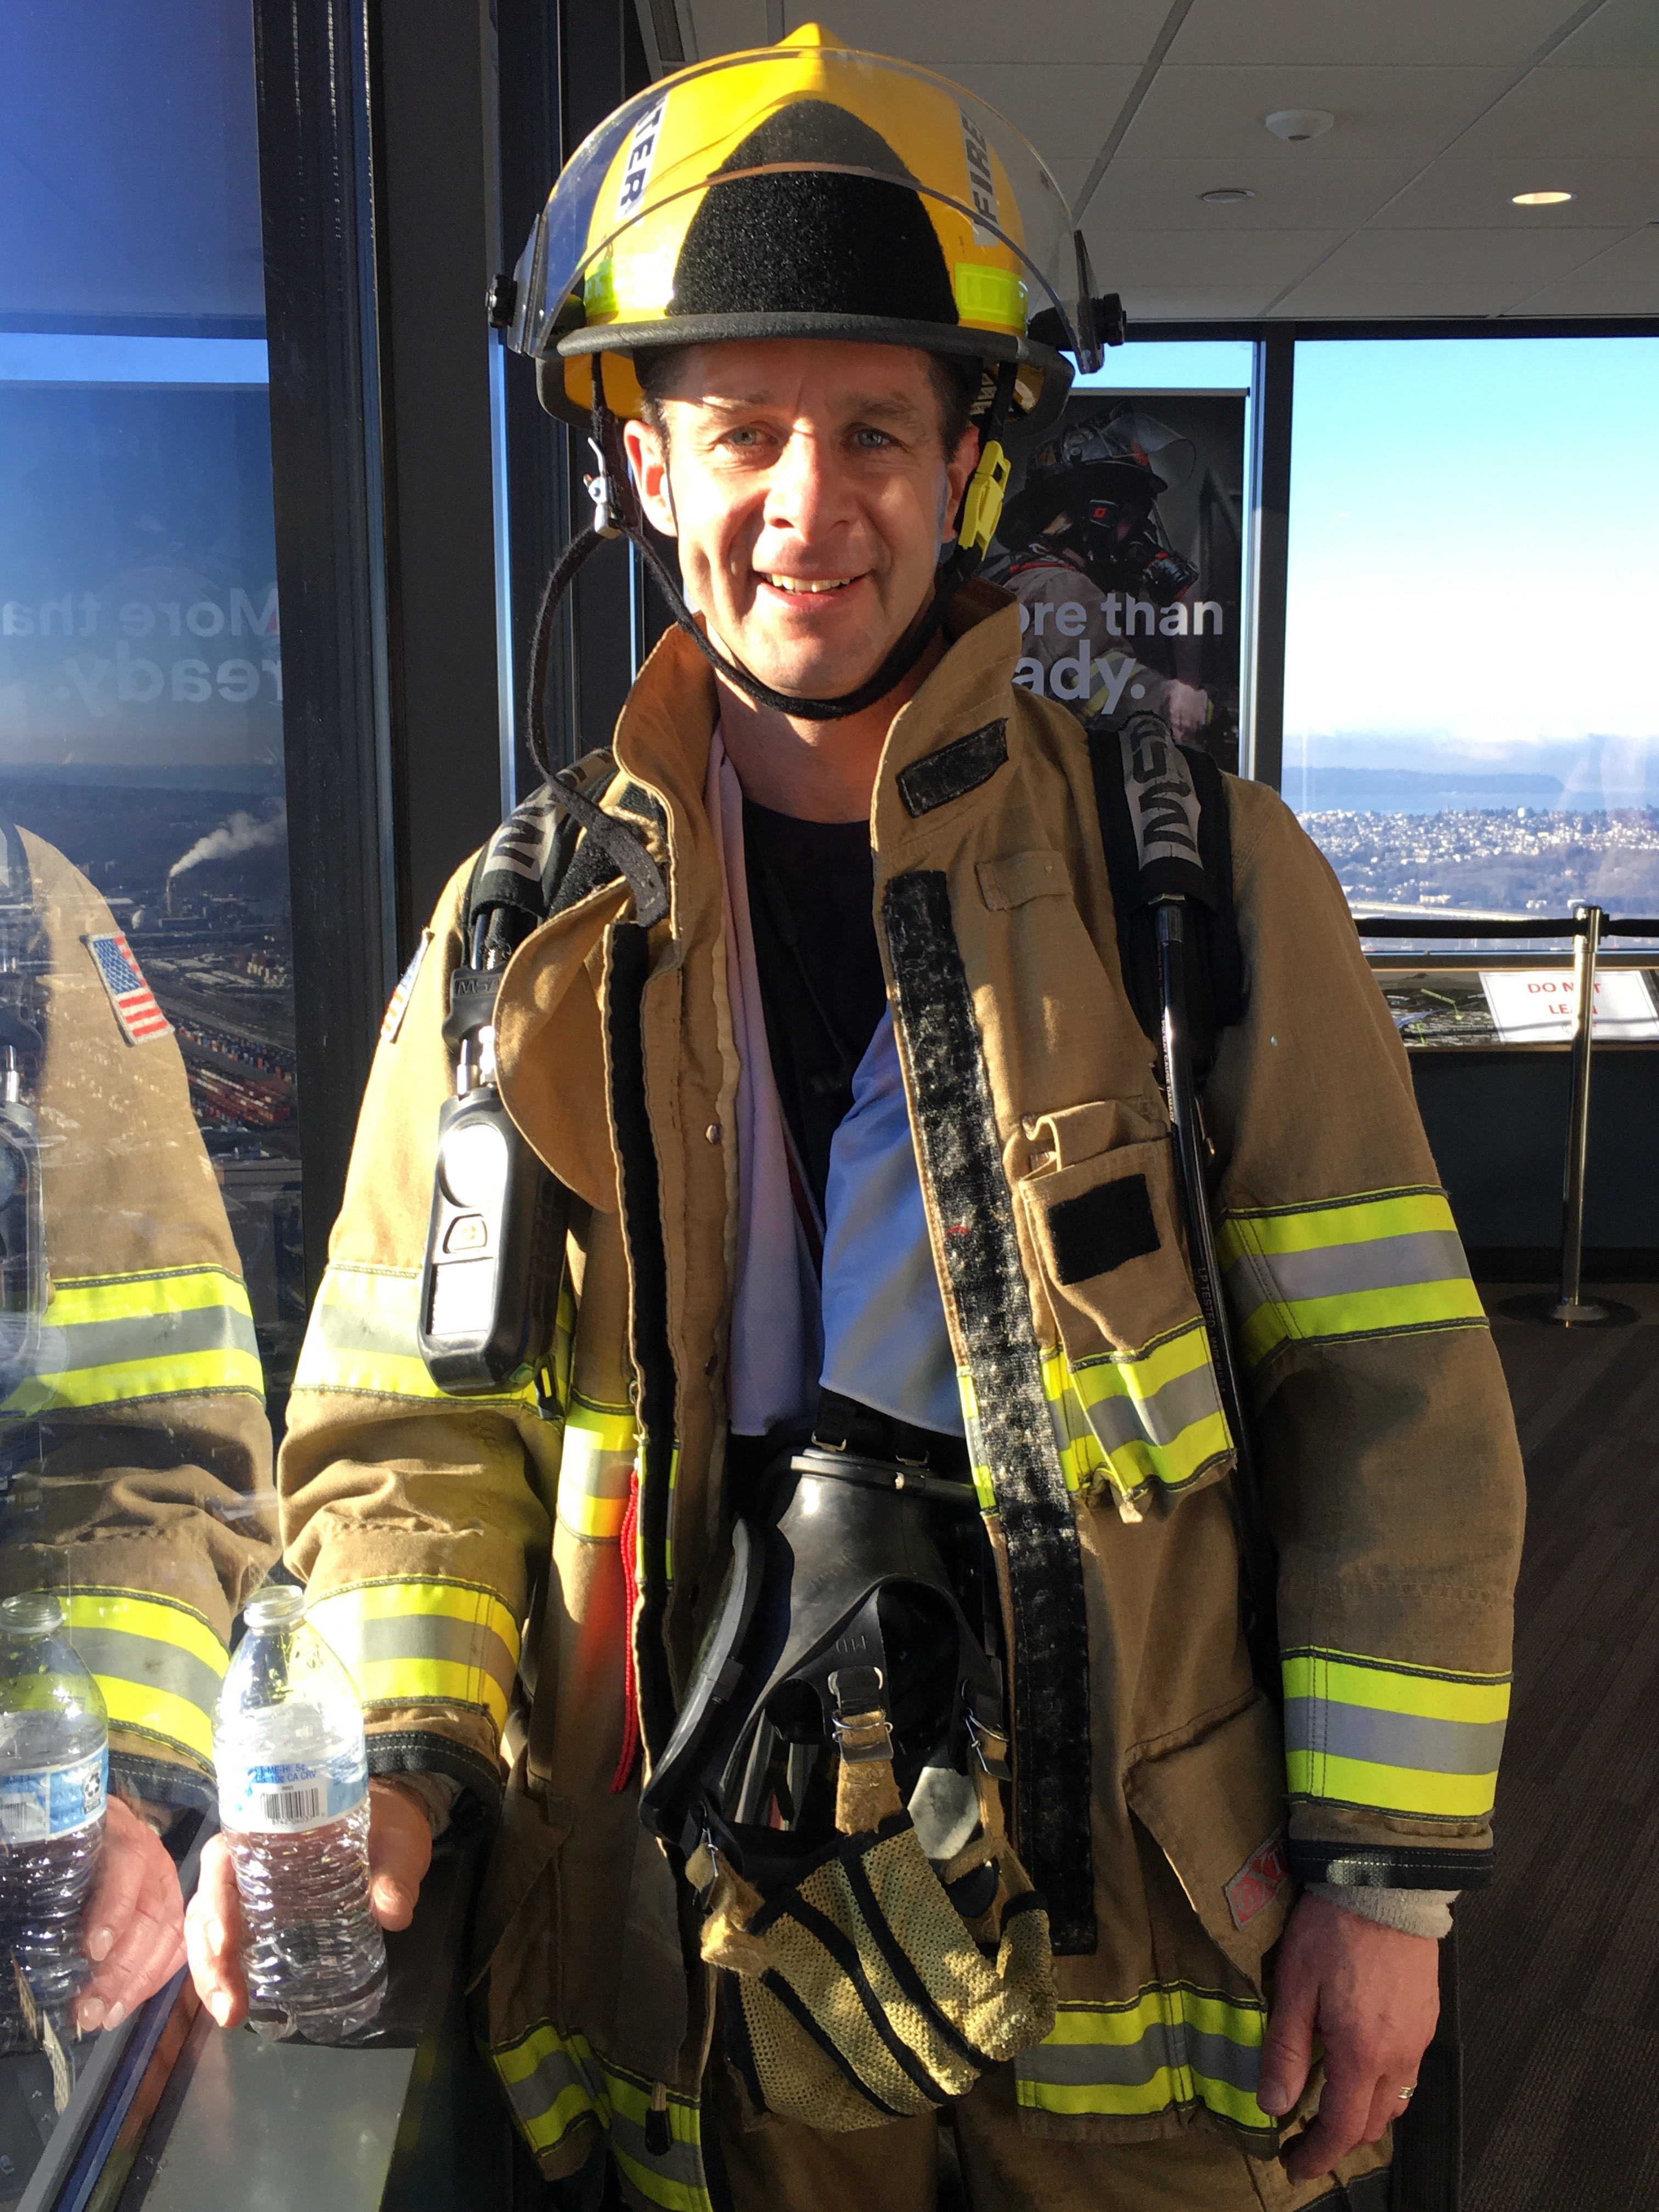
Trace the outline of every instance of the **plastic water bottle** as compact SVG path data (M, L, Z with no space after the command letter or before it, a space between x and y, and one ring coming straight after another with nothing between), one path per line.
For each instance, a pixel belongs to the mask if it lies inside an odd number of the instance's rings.
M101 1692L65 1636L58 1598L40 1592L12 1596L0 1603L0 2051L38 2047L48 2021L60 2042L70 2040L69 2007L91 1971L82 1948L82 1914L102 1848L107 1778L107 1721Z
M283 1585L257 1594L245 1607L246 1632L222 1688L214 1738L221 1820L234 1864L244 1923L242 1954L253 2028L273 2040L300 2034L319 2044L344 2041L372 2023L385 1996L387 1969L383 1936L369 1905L368 1847L369 1811L364 1732L360 1701L347 1668L303 1617L304 1592Z

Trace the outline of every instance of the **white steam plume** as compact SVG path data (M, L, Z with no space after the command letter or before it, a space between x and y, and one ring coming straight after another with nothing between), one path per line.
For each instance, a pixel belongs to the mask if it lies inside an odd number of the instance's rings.
M279 805L273 814L258 818L243 811L234 811L224 823L197 842L168 871L168 881L204 862L226 859L282 842L287 833L286 807Z

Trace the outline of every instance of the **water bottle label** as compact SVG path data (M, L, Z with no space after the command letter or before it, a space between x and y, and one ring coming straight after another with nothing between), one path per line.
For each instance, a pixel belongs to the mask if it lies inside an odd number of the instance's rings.
M356 1809L367 1795L368 1778L364 1752L355 1746L325 1760L259 1760L237 1764L222 1745L218 1771L221 1825L233 1832L297 1833L336 1822Z
M0 1839L9 1845L46 1842L89 1828L105 1812L107 1783L107 1751L102 1750L91 1757L58 1767L27 1773L0 1774Z

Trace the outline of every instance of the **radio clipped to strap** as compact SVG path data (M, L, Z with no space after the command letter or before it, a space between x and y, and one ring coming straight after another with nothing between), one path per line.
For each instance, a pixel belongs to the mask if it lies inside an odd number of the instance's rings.
M453 970L444 1037L456 1054L456 1091L442 1108L417 1325L417 1346L433 1381L447 1393L462 1396L497 1394L533 1383L544 1415L556 1411L551 1370L570 1196L520 1133L499 1096L495 1048L495 1005L512 951L556 908L583 831L634 890L638 920L647 927L668 913L667 892L655 864L635 836L599 807L591 794L616 772L609 755L600 755L540 786L498 829L482 853L469 890L466 918L468 959Z

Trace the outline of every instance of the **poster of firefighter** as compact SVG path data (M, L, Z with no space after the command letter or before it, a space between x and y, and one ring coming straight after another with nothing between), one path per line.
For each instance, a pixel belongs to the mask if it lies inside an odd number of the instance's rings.
M1139 710L1160 714L1179 742L1199 745L1237 772L1244 403L1241 394L1135 395L1077 392L1054 430L1019 458L987 574L1014 594L1021 607L1022 653L1015 681L1066 705L1082 719L1115 726Z

